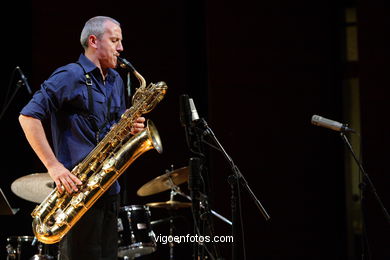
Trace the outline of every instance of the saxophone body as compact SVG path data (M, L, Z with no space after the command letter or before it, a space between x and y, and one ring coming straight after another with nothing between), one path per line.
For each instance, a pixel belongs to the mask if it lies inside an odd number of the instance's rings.
M47 244L53 244L59 242L83 215L104 193L136 159L148 150L155 149L160 153L162 152L162 144L157 130L152 121L148 120L144 130L133 136L130 134L132 126L135 120L143 114L150 112L163 98L167 89L165 82L151 83L148 87L142 76L131 66L131 69L142 85L135 92L132 99L132 106L125 111L118 123L114 125L108 133L88 155L85 159L76 166L71 172L77 176L82 182L78 192L70 194L66 192L61 193L55 188L46 198L41 204L37 206L31 214L33 218L32 226L35 237L41 242ZM123 67L129 68L129 62L118 57L118 63Z

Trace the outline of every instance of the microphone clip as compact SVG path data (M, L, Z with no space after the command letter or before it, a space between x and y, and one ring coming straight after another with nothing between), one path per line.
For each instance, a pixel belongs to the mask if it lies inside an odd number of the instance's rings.
M18 87L21 87L23 85L25 86L29 94L31 95L32 93L31 89L29 85L26 77L19 66L15 66L17 67L15 68L18 72L20 76L21 79L16 82L18 83L16 83Z
M210 129L205 119L203 118L199 118L199 119L192 121L191 126L195 128L200 131L200 133L204 136L210 135L211 133Z

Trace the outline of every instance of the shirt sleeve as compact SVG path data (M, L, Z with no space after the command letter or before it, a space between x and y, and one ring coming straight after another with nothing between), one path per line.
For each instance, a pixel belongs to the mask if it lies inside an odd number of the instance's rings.
M30 116L42 120L48 117L52 113L56 112L63 104L64 100L68 99L72 92L72 84L74 76L70 71L64 68L59 68L44 82L42 84L39 90L34 94L32 98L26 106L19 112L23 115Z

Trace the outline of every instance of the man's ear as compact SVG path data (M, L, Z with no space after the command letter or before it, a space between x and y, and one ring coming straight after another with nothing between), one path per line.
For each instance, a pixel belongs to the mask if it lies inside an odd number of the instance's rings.
M88 43L89 47L97 48L97 37L94 35L90 35L88 38Z

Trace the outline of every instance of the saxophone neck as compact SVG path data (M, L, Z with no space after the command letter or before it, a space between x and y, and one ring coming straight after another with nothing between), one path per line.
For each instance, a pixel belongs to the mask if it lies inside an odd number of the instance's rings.
M140 88L145 88L146 86L146 81L140 73L138 73L135 69L133 72L135 76L136 76L139 81L140 85Z

